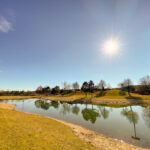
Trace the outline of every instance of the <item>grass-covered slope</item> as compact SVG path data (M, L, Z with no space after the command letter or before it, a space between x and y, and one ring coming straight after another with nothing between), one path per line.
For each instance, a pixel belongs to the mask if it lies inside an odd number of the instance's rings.
M25 99L36 98L40 98L41 96L42 95L39 95L35 96L0 96L0 100L6 100L13 99L11 100L21 99Z
M103 100L103 101L107 99L108 100L126 100L150 100L150 95L141 95L133 93L130 93L130 97L128 93L128 92L123 91L115 89L111 89L113 90L108 90L101 92L102 91L97 91L93 93L92 94L88 92L87 93L81 92L83 91L72 92L68 94L62 95L50 95L48 96L44 95L28 96L0 96L0 100L9 99L15 100L16 99L22 99L39 98L48 99L52 100L69 101L69 102L82 99L89 99L93 101L94 103L93 99L95 99L98 101L96 102ZM146 101L149 103L150 103L150 102Z
M116 99L139 99L143 100L141 99L146 100L150 100L150 94L149 96L145 95L141 95L133 93L130 93L130 97L128 93L128 92L117 90L107 90L109 91L105 91L101 96L101 94L97 97L101 98L105 98Z
M112 89L114 90L109 90L102 92L98 91L91 94L92 93L88 93L84 94L86 93L80 91L76 92L73 92L69 94L64 95L50 96L51 97L58 97L62 98L63 97L64 99L68 97L69 98L75 99L78 98L92 98L107 99L135 99L146 100L150 100L150 95L141 95L133 93L130 93L130 97L128 93L128 92L123 91L119 90Z
M21 112L20 112L13 110L0 109L0 149L5 150L95 150L96 148L89 144L81 140L76 136L73 134L70 128L54 120L44 117L38 115L28 114Z

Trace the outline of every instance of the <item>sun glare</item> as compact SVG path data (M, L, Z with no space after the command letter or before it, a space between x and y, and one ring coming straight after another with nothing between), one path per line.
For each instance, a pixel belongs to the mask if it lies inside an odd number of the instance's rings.
M108 54L113 54L117 52L119 48L119 44L118 41L114 40L108 40L110 41L106 41L103 46L104 51Z

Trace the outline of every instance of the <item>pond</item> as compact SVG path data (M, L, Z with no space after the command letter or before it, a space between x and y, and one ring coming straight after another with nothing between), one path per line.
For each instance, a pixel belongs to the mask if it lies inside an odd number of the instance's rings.
M134 106L125 107L117 108L108 107L100 105L84 104L73 104L64 102L48 101L36 99L30 99L26 100L4 100L0 101L1 102L9 103L12 104L16 104L16 110L22 111L25 112L34 113L42 115L51 117L62 120L79 125L80 125L89 129L103 134L110 137L124 141L131 144L148 148L150 148L150 107Z

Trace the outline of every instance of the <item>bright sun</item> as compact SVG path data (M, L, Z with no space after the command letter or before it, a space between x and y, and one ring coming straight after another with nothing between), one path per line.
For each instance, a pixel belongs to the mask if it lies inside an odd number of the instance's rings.
M110 41L106 41L103 46L104 49L106 53L111 54L113 54L117 52L119 48L119 45L117 41L115 40L108 40Z

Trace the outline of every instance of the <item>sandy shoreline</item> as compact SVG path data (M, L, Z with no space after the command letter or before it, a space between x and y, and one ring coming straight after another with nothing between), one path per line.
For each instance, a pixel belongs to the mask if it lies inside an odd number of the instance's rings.
M80 138L80 139L84 140L89 143L93 145L101 150L128 150L126 149L135 150L145 150L147 149L139 147L132 145L131 145L122 141L113 139L114 138L107 137L99 133L97 133L93 131L87 129L78 125L77 125L60 120L54 118L48 117L46 117L52 119L64 124L65 125L69 127L70 127L74 134ZM0 108L7 109L11 109L11 110L15 109L15 105L11 104L0 103ZM33 113L30 113L25 112L23 113L31 114ZM40 115L38 114L33 114L36 115ZM47 116L42 116L45 117Z
M101 150L147 150L147 149L139 147L126 143L122 141L118 140L108 137L107 137L103 135L87 129L83 127L70 123L63 121L52 118L52 119L57 120L57 121L62 123L70 127L75 135L77 135L80 139L84 140L89 143L93 145Z
M57 121L69 127L76 136L85 141L88 143L92 144L92 145L101 150L149 150L149 149L136 146L126 143L123 141L116 139L108 137L105 136L101 134L94 131L88 129L84 127L74 124L61 120L55 118L44 116L42 117L44 117L52 119ZM28 114L32 114L34 113L32 113L24 112ZM35 115L39 115L40 114L33 114Z

